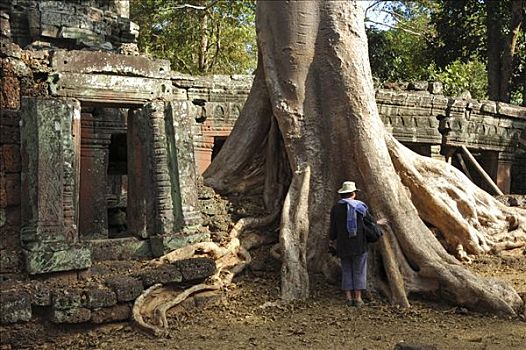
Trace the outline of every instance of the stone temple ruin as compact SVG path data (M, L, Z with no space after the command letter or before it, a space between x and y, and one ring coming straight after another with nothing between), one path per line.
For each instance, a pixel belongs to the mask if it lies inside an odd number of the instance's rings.
M129 18L128 0L82 0L60 1L13 0L0 3L0 270L2 301L0 311L2 323L26 321L32 318L32 307L52 307L52 320L57 323L100 322L129 318L129 304L144 288L154 283L143 275L107 280L104 289L74 289L69 292L37 289L34 282L27 290L12 292L7 282L63 279L76 280L97 261L153 258L187 243L210 239L202 217L215 214L209 197L198 195L197 179L218 152L230 132L248 94L252 80L250 76L191 77L172 72L168 62L139 55L136 44L139 29ZM526 193L526 109L498 102L455 99L442 96L440 83L416 82L377 90L376 98L381 116L387 128L403 143L420 154L450 161L462 169L481 187L492 190L482 176L458 154L461 146L467 147L504 193ZM177 281L188 281L206 277L214 271L210 265L193 262L178 267ZM107 308L120 317L104 317Z

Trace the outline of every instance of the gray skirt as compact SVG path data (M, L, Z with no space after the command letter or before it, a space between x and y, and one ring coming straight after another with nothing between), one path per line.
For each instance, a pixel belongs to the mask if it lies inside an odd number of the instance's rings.
M342 278L342 290L361 290L366 289L367 269L367 252L357 256L343 257L341 258Z

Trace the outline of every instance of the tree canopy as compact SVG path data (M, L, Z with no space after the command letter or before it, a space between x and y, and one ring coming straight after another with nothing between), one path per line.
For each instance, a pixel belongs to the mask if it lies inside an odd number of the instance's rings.
M374 1L370 7L368 25L371 66L373 74L379 81L438 80L445 83L445 92L454 96L468 89L474 98L487 98L520 104L525 104L526 58L526 42L524 29L526 2L522 0L505 0L501 1L475 0L403 1ZM371 11L383 12L388 18L387 25L374 20Z
M257 50L255 42L255 1L214 0L131 0L131 19L141 26L139 41L139 46L142 51L155 57L169 59L173 70L190 74L251 74L255 67L257 56Z

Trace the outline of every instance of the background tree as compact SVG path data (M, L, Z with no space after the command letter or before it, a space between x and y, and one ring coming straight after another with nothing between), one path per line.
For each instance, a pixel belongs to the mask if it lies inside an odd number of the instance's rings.
M386 64L380 64L376 62L389 62L388 66L392 67L395 74L391 74L389 80L408 81L418 77L423 80L432 79L442 79L446 84L446 93L454 94L469 86L474 98L486 98L515 103L521 103L524 87L523 78L526 67L523 63L526 50L522 49L526 40L522 23L526 7L524 0L481 1L477 0L444 0L432 2L422 0L418 1L378 1L373 3L373 8L387 14L392 23L388 29L383 31L369 29L374 35L370 39L372 74L385 81ZM404 66L413 66L410 73L397 70L397 62L404 62ZM390 53L381 58L373 56L377 53ZM409 42L400 32L412 37ZM390 40L378 40L379 35ZM482 75L488 83L482 83ZM487 92L481 93L484 88Z
M140 25L139 48L144 52L160 58L170 59L173 70L191 74L251 74L255 68L256 60L255 30L254 26L255 16L255 2L251 0L245 1L221 0L131 0L131 19Z
M428 48L430 39L434 36L434 28L430 22L430 16L436 6L433 2L425 1L375 1L370 4L366 12L367 33L369 46L369 57L374 77L383 82L425 80L429 78L428 67L433 64L434 60ZM379 14L384 14L382 21L375 19Z

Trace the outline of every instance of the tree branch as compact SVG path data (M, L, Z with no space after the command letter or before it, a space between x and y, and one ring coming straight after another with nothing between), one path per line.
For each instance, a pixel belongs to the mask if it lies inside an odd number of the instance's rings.
M172 7L172 9L176 10L178 9L189 8L199 10L206 10L207 7L205 6L200 6L188 4L182 4L184 5L180 5Z
M367 19L366 22L367 22L383 26L393 29L399 29L410 34L423 37L425 38L425 35L422 34L402 27L379 22Z
M207 10L211 8L216 5L219 1L220 0L215 0L206 6L201 6L189 4L184 4L172 7L173 10L187 8L198 10Z

